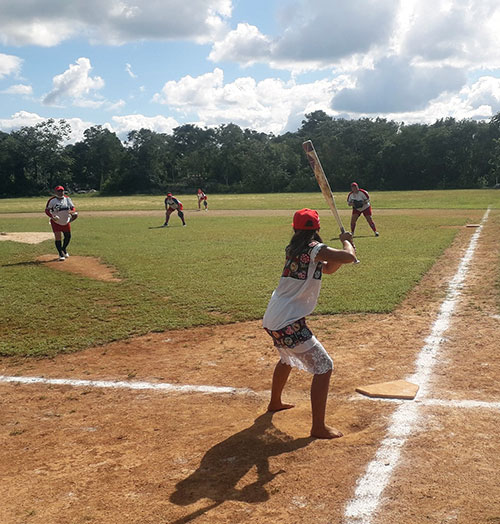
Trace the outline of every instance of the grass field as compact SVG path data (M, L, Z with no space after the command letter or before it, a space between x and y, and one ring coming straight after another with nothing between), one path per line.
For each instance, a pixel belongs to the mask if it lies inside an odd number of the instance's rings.
M500 190L483 189L478 190L417 191L405 192L401 191L379 192L370 192L372 203L375 209L483 209L489 205L493 209L500 209ZM209 195L209 208L222 210L251 209L261 210L270 209L291 209L306 207L317 209L328 209L320 192L309 193L252 194L238 195ZM80 211L99 211L162 210L165 196L140 195L111 197L101 197L95 194L84 194L80 195L71 195ZM44 208L48 197L16 198L0 200L0 213L13 213L38 212ZM194 195L176 195L183 203L186 210L197 210L197 199ZM338 209L349 209L346 203L346 193L334 193Z
M187 213L188 227L181 228L179 219L174 215L169 229L148 229L159 221L151 217L85 217L84 210L115 209L160 209L159 214L162 219L161 197L133 197L101 198L77 196L81 217L74 225L70 253L97 257L117 269L121 282L101 282L50 269L34 260L38 255L54 252L53 240L34 245L0 242L1 292L4 299L0 305L0 354L40 356L72 351L93 345L149 332L190 326L226 323L260 318L280 275L284 248L291 235L290 216L229 217L213 216L208 213ZM356 243L361 264L342 268L337 277L324 277L322 294L316 312L332 314L344 312L390 312L401 301L451 242L460 226L477 219L488 205L499 207L500 191L453 192L448 192L378 193L376 199L380 208L396 208L404 202L411 208L425 208L445 201L463 207L446 214L417 214L407 211L375 217L381 236L375 239L362 217L359 222ZM227 209L293 209L306 206L324 208L321 195L288 195L211 196L210 203L223 202ZM49 227L45 217L6 218L1 214L16 211L40 211L44 204L38 199L0 201L0 230L5 231L47 231ZM341 244L330 238L337 235L332 219L324 218L322 237L334 247Z

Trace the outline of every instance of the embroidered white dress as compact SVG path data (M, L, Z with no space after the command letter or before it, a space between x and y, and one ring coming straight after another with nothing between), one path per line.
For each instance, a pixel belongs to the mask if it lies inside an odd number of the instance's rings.
M282 362L314 374L322 374L330 371L333 367L332 359L321 344L312 333L305 323L305 317L314 311L317 303L321 287L322 266L321 262L315 263L316 256L324 244L316 242L311 242L306 250L295 259L287 259L278 287L274 290L263 318L263 326L270 335L280 355Z

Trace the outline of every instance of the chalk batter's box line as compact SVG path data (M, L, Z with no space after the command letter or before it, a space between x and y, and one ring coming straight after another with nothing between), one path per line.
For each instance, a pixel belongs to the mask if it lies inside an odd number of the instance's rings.
M239 388L220 386L194 385L184 385L165 383L153 383L145 381L112 381L54 378L15 376L0 376L0 383L10 383L28 385L44 384L49 385L96 388L142 390L150 390L171 393L229 394L238 395L261 396L268 395L270 391L256 392L248 388ZM361 396L352 396L348 401L373 401L400 404L412 402L422 406L469 409L487 409L500 410L500 402L491 402L467 399L458 400L434 399L430 398L413 400L374 398L368 398Z

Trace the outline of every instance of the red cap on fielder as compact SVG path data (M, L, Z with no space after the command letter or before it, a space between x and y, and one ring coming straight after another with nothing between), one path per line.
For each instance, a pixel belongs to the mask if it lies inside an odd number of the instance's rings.
M293 219L292 225L295 230L320 230L320 221L319 216L317 211L306 208L300 210L295 212Z
M60 185L55 187L55 191L63 190L64 192L64 187Z

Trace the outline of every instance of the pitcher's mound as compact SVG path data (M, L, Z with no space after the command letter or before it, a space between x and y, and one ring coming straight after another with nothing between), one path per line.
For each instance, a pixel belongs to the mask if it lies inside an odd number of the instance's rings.
M71 256L64 261L59 261L57 255L42 255L37 258L37 260L54 269L73 273L90 278L104 281L117 282L122 280L114 275L113 269L107 266L94 257L82 256Z
M7 240L24 243L35 244L40 243L44 241L49 240L53 238L53 232L0 232L0 241L7 241Z

